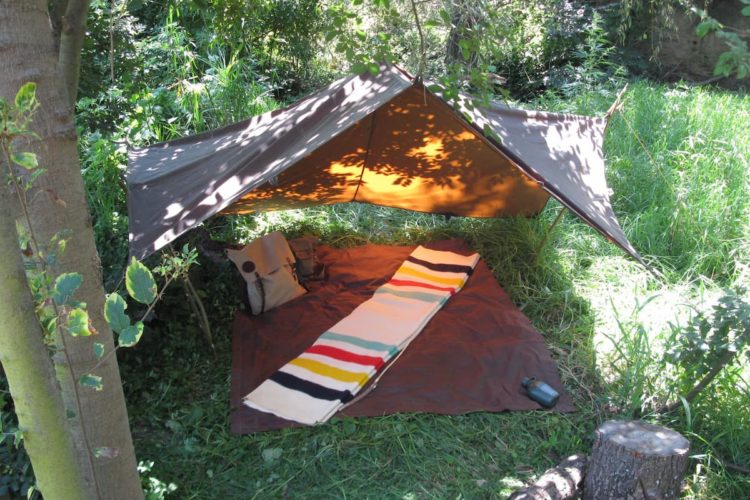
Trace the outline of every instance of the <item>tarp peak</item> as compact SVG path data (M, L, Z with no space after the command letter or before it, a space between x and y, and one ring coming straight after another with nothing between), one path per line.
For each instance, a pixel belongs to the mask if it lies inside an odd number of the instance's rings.
M383 64L378 75L367 74L345 77L285 108L204 133L130 151L127 175L131 254L142 259L211 216L222 211L247 211L352 201L363 201L382 205L467 216L534 215L543 209L548 193L639 261L643 262L622 231L611 208L601 148L605 124L602 118L514 109L501 104L469 105L467 94L450 104L397 66Z

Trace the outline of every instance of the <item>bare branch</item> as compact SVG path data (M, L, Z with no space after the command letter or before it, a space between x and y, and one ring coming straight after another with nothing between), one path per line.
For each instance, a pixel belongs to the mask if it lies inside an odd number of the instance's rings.
M423 76L426 64L426 52L425 41L418 12L417 7L415 0L411 0L411 4L420 41L420 56L418 69L416 77L420 80L424 77Z

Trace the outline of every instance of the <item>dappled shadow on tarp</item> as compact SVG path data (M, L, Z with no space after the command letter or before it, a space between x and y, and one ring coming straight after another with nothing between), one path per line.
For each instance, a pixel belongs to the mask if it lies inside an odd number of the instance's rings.
M489 217L511 215L535 215L544 207L548 192L636 258L640 258L623 234L610 206L601 148L604 120L578 116L513 110L494 104L484 108L462 109L471 122L396 67L384 65L377 77L367 74L343 79L292 106L214 131L131 152L128 176L131 253L139 258L149 254L221 210L240 212L352 201L359 201L437 213Z
M424 95L418 88L411 87L366 118L282 173L273 185L265 185L248 193L227 208L224 213L242 213L354 201L427 212L466 216L487 217L537 214L545 205L549 195L540 186L484 141L450 110L436 104L437 97Z
M394 68L373 77L368 75L345 78L287 108L265 114L214 131L131 151L127 176L131 254L142 258L160 248L181 234L227 206L245 193L274 178L294 163L350 127L411 85L410 79Z

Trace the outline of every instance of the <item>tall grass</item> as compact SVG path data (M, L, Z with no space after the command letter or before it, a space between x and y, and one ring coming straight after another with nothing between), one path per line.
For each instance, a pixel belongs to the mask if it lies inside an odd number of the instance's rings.
M657 85L643 81L632 83L625 95L622 113L614 114L604 143L609 166L608 181L614 193L613 204L631 241L660 270L670 275L670 281L694 280L705 277L727 284L739 279L744 266L750 259L750 142L742 131L750 129L750 97L704 88ZM542 104L563 110L590 113L603 110L614 99L615 89L607 91L587 92L565 102L547 99Z

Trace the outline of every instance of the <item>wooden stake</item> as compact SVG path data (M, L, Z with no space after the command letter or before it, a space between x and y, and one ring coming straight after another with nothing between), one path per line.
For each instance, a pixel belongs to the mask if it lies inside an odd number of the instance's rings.
M201 299L191 282L189 276L185 275L183 282L185 286L186 295L187 295L191 306L197 317L201 328L212 350L216 349L215 348L212 338L212 334L209 322L205 308Z
M615 112L619 111L622 107L622 99L628 87L627 83L621 90L618 94L615 101L610 107L605 115L605 126L604 131L606 131L609 125L611 118Z
M549 227L542 241L539 245L535 251L534 261L532 262L536 263L542 250L546 244L550 237L552 232L555 227L559 222L568 207L562 206L556 217Z

